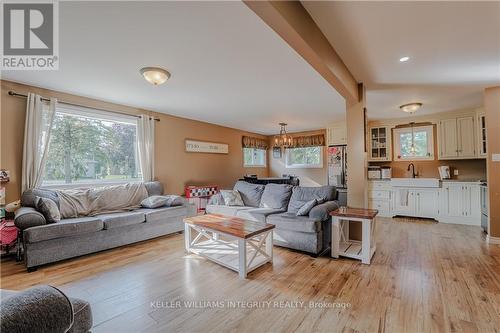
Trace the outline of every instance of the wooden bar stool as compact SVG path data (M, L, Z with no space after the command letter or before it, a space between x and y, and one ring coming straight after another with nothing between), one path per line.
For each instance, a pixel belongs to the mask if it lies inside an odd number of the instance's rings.
M376 246L374 237L375 233L375 218L378 213L378 210L342 207L330 213L332 217L332 237L331 256L335 258L343 256L355 259L361 260L363 264L370 264L371 258L376 250ZM362 223L362 241L350 240L349 233L349 221L358 221Z

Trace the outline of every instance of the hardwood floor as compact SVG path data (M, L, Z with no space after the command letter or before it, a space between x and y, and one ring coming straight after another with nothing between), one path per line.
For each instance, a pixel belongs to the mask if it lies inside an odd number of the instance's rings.
M247 280L241 280L236 273L207 260L194 256L186 256L183 249L183 235L177 234L46 266L33 273L27 273L23 265L10 260L1 263L1 288L21 289L40 283L53 284L73 296L89 300L94 314L94 332L164 332L168 331L201 332L213 331L224 332L291 332L339 332L498 332L500 328L500 245L486 245L479 227L378 218L377 250L369 267L351 259L314 258L301 253L275 247L274 266L266 265L250 273ZM261 308L249 307L254 303L243 303L247 306L232 308L233 302L272 302L256 304ZM183 301L198 301L197 306L187 306ZM303 306L294 307L293 302L305 302ZM311 301L316 302L317 308L309 307Z

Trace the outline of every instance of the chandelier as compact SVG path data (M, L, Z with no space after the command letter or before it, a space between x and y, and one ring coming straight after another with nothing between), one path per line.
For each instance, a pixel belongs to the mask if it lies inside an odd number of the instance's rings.
M287 134L286 129L287 124L285 123L279 123L280 127L280 131L278 136L275 136L274 141L274 146L279 147L288 147L292 145L292 138L291 136Z

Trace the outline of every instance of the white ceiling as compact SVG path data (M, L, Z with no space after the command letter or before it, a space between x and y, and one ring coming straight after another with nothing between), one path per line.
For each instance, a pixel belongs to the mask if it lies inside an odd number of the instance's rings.
M367 87L367 100L368 118L375 119L402 117L406 115L398 109L400 105L416 101L424 104L417 114L424 114L482 106L482 92L485 87L500 84L500 2L382 2L302 1L303 4L357 80L365 83ZM400 63L398 58L409 55L410 59L407 63Z
M156 111L265 134L273 134L280 130L277 122L288 121L290 131L297 131L322 128L329 122L344 119L345 100L267 25L241 2L100 2L60 2L60 67L58 71L5 71L1 73L4 79ZM155 87L143 80L138 70L145 66L162 66L172 73L171 79L164 85Z

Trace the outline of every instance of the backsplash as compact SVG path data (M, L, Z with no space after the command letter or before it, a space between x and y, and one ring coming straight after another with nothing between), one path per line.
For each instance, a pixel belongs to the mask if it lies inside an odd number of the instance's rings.
M470 160L447 160L439 161L441 160L427 161L403 161L381 162L369 162L369 165L374 166L390 166L392 169L392 178L407 177L411 177L411 172L406 171L410 162L415 165L415 169L418 173L418 177L425 178L439 178L438 166L449 165L452 179L473 180L482 180L486 179L486 159L472 159ZM458 169L459 175L454 177L454 170Z

